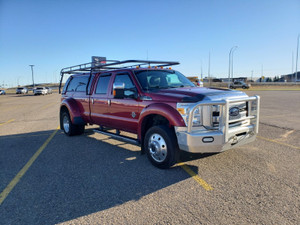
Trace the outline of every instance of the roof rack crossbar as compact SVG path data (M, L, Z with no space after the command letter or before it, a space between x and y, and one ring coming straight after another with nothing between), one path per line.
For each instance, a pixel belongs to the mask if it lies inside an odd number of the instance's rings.
M156 66L159 67L164 67L168 66L177 65L179 64L179 62L167 61L162 61L142 60L127 60L123 61L113 60L106 60L106 63L100 64L96 64L93 62L86 63L73 66L64 68L61 71L61 77L60 82L59 93L61 93L61 85L63 80L64 74L76 74L84 72L94 72L106 70L113 70L137 67L138 66L142 66L146 65L151 66L151 64ZM125 65L125 64L129 64L130 65Z
M107 60L107 62L112 62L110 63L109 63L98 65L95 66L93 62L82 64L64 68L60 71L63 73L69 73L83 71L87 71L99 69L107 69L105 68L114 69L119 69L137 66L144 65L157 64L157 66L168 66L180 64L177 62L158 61L140 60L129 60L121 61L111 60ZM131 63L137 63L139 64L125 66L115 67L110 67L124 64L129 64Z

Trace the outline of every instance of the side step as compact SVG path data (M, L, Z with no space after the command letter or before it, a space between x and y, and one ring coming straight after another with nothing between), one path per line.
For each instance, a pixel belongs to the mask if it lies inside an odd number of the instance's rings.
M94 129L94 132L106 135L118 140L126 142L131 144L140 146L140 142L136 139L125 136L118 134L113 133L111 132L98 129ZM118 131L117 129L117 133L121 133Z

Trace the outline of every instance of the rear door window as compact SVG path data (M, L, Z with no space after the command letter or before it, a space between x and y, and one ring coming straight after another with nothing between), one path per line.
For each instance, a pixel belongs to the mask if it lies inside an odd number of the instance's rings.
M108 87L111 76L111 74L106 74L108 75L101 75L98 80L98 83L97 84L95 93L98 94L107 94Z
M86 92L86 88L88 81L89 76L75 76L70 82L70 84L68 86L67 91L70 92Z

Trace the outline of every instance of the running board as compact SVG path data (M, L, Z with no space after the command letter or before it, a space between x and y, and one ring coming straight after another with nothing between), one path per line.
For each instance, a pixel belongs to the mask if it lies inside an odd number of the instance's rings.
M107 131L102 131L98 129L94 129L94 132L106 135L118 140L126 142L131 144L140 146L140 142L136 139L121 135L115 134L111 132Z

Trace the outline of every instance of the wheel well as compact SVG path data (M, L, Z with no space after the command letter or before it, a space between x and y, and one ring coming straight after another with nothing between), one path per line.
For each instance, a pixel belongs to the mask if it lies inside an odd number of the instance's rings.
M141 146L143 146L143 142L145 135L148 129L152 127L153 126L161 125L165 125L169 126L170 124L167 118L164 117L160 115L156 114L152 114L145 117L142 123L141 134ZM143 152L143 147L142 148L142 154Z
M69 112L69 111L67 107L66 106L62 106L60 110L60 115L64 112L70 113Z

